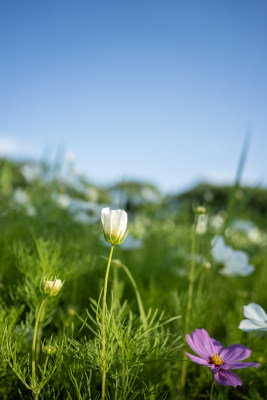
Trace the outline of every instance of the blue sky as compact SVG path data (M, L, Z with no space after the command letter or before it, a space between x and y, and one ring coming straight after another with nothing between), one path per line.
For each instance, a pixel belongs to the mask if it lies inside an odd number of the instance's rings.
M251 142L242 182L254 184L266 183L267 113L267 4L266 0L206 1L193 0L78 1L60 0L32 1L9 0L0 3L0 153L18 157L33 157L39 160L45 150L52 156L59 149L73 152L76 156L76 166L94 181L103 184L123 179L147 180L170 192L184 189L200 180L210 180L215 183L232 182L234 178L247 127L252 130Z

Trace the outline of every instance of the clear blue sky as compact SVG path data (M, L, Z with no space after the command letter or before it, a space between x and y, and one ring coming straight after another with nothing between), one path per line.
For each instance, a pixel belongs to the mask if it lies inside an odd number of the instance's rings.
M47 147L53 152L60 147L75 153L77 167L86 173L94 182L109 183L124 178L152 181L165 191L181 190L199 180L211 180L218 183L231 182L234 178L243 141L248 125L253 129L248 158L244 172L244 182L266 184L267 112L267 2L263 0L210 0L133 0L129 1L57 0L34 1L6 0L0 3L0 152L16 156L30 156L38 159Z

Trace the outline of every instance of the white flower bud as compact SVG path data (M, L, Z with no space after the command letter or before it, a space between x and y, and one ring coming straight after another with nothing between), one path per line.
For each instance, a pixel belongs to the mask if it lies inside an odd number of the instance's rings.
M121 244L124 240L126 236L127 220L127 213L123 210L111 210L108 208L103 208L101 212L101 219L103 227L104 234L106 241L112 244Z
M43 290L45 294L49 294L51 296L56 296L59 292L61 289L63 284L62 283L60 279L56 279L55 281L44 281L43 284Z
M201 215L206 213L206 208L203 206L198 206L195 208L195 212L197 215Z
M51 345L44 345L42 349L45 354L50 355L54 354L56 351L56 347Z

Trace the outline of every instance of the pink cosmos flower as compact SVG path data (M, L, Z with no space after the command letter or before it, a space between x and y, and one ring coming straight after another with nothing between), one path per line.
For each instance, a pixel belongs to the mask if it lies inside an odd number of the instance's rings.
M241 362L250 356L251 352L247 347L237 344L232 345L226 348L223 347L220 342L210 337L205 329L196 329L192 334L192 339L188 333L186 337L187 342L192 349L199 357L185 352L191 360L196 363L210 368L214 375L214 379L219 385L226 386L242 386L242 380L234 373L229 369L237 369L251 367L259 367L260 364L249 362Z

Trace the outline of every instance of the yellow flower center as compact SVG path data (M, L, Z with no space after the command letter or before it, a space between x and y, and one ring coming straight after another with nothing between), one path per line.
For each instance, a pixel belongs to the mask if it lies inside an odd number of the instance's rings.
M223 364L224 363L222 358L220 357L219 356L217 352L215 356L213 354L212 356L210 360L211 360L211 364L212 362L215 366L219 366Z

